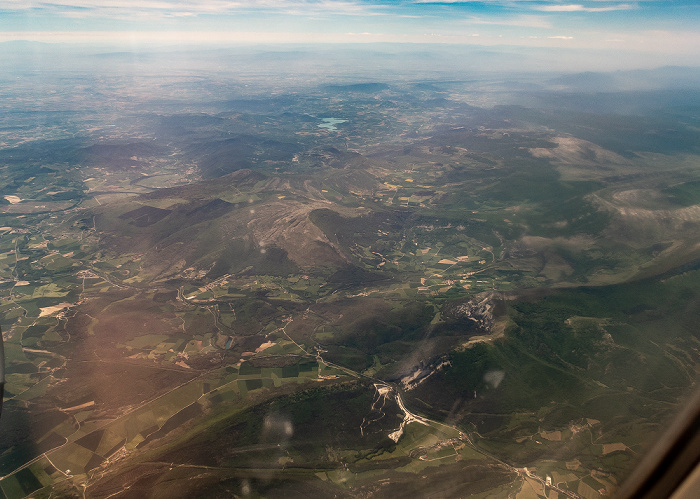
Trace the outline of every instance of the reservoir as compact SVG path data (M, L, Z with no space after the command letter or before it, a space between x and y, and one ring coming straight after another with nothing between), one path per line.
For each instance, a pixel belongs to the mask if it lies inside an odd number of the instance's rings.
M338 124L347 122L347 120L334 118L322 118L323 123L316 125L320 128L323 128L332 131L336 131L337 129L336 125Z

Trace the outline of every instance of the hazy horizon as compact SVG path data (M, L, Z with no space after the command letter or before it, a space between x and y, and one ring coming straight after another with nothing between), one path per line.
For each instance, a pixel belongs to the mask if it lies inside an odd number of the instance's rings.
M379 47L402 51L426 50L451 53L488 51L495 68L506 70L599 70L651 68L668 65L698 66L700 49L700 5L692 1L669 2L654 0L627 2L600 0L569 2L553 0L457 0L418 0L369 2L362 0L298 0L225 2L220 0L137 2L130 0L97 1L93 0L60 0L50 3L10 0L0 10L0 42L25 40L63 47L76 53L90 49L138 52L214 49L224 47L244 50L257 46L293 47L302 46L323 50L351 46L358 50L374 50Z
M354 73L357 78L371 77L372 72L379 74L388 70L405 74L434 72L436 77L464 74L520 73L524 74L600 72L604 73L640 70L659 70L670 67L700 68L700 62L690 58L686 60L670 60L666 57L651 57L647 54L635 52L609 53L605 51L561 48L525 47L509 45L497 46L481 46L457 44L391 43L264 43L200 45L113 43L83 44L63 42L52 43L21 40L0 42L0 60L7 69L19 69L31 67L42 70L91 68L97 59L111 58L116 62L120 56L130 65L159 63L166 67L173 65L183 70L221 69L221 64L228 58L245 62L248 69L278 58L286 66L276 66L277 71L305 71L310 69L308 62L328 66L328 74ZM305 67L294 67L304 61Z

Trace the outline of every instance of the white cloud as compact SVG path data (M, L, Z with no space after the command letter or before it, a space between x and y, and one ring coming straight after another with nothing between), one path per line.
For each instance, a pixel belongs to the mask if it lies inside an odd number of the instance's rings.
M534 7L535 10L546 12L604 12L625 10L629 10L637 8L637 6L632 4L619 4L602 7L588 7L578 4L568 4L566 5L551 5Z
M420 4L452 4L465 3L479 1L481 0L413 0L413 3Z
M568 36L558 35L556 36L549 36L546 38L551 39L555 39L570 40L574 38L573 36Z
M383 5L350 0L241 0L237 1L221 0L47 0L3 0L2 10L19 10L34 9L38 12L50 13L68 17L97 17L122 18L143 13L156 17L163 16L191 16L209 14L231 14L244 12L269 13L277 13L285 15L338 15L365 16L383 14L377 9Z
M471 24L506 26L511 26L537 28L552 28L551 24L544 16L528 15L520 15L520 16L497 18L491 18L487 19L482 17L472 17L465 20L466 23Z

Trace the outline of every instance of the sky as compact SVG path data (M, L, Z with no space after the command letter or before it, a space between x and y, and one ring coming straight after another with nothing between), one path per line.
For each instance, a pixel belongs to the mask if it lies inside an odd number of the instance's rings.
M0 41L21 40L60 42L155 44L286 43L355 43L378 42L405 43L443 43L491 46L498 45L627 51L668 56L669 60L700 61L700 0L639 0L635 1L583 0L441 0L233 0L0 0Z

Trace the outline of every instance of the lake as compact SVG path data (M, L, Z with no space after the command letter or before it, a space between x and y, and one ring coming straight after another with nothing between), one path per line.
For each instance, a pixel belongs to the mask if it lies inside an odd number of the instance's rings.
M322 118L323 123L316 125L320 128L323 128L332 131L336 131L337 129L336 125L338 124L347 122L347 120L334 118Z

